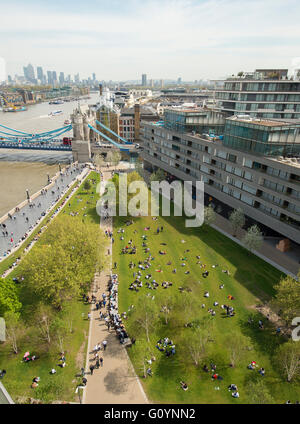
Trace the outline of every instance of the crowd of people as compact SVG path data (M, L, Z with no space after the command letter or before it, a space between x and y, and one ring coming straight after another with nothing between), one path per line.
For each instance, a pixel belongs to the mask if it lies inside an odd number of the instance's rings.
M33 202L29 197L27 205L22 208L16 207L13 215L8 214L8 218L1 223L2 237L9 240L2 243L6 247L0 256L0 260L2 260L12 253L15 250L29 237L32 232L44 217L60 199L70 187L72 180L69 184L65 185L64 180L65 177L73 178L83 171L84 165L69 165L65 172L60 172L60 176L56 180L51 192L46 188L41 190L38 197ZM25 229L24 233L20 235L20 229ZM60 187L59 183L62 184Z
M48 227L49 222L54 219L61 210L65 205L67 201L71 198L78 187L77 184L65 198L61 204L54 210L47 221L46 225L42 226L33 239L28 243L24 249L24 253L27 253L39 239L42 234ZM18 243L15 244L14 249L15 250L27 239L38 225L45 215L49 213L53 207L53 206L69 189L71 184L72 183L68 184L63 192L61 192L59 198L53 201L47 210L41 213L41 215L34 224L29 227L27 232L22 236ZM3 278L7 276L19 263L21 259L19 256L8 268L1 276ZM9 255L12 251L12 249L8 249L8 251L4 253L2 260ZM47 189L43 189L41 195L45 195L47 193ZM7 224L1 224L2 228L6 228ZM76 171L70 170L71 175ZM18 210L18 214L22 211ZM81 166L79 169L83 169Z
M152 254L148 242L148 234L151 230L151 226L146 226L141 236L141 249L146 256L144 260L130 260L128 266L132 273L133 280L129 283L128 289L135 292L146 289L149 290L156 290L160 288L166 289L174 287L173 282L165 279L161 282L157 281L155 274L157 272L163 273L164 266L156 265L156 256ZM218 286L220 291L224 291L224 301L223 303L211 298L209 291L205 290L202 295L209 301L209 305L202 304L202 308L207 309L208 314L214 317L218 314L224 317L232 318L236 316L236 312L234 306L235 297L226 291L226 281L221 281ZM132 238L126 241L126 230L122 227L117 230L121 241L125 244L121 247L120 254L137 254L139 247ZM167 357L173 356L176 352L174 342L167 337L159 339L155 347ZM209 279L211 274L221 266L215 263L210 266L203 262L200 254L195 254L195 262L201 271L201 276L205 279ZM177 266L184 267L185 274L190 273L189 265L193 260L193 256L190 249L186 249L178 259ZM216 365L211 363L211 369L212 373L211 380L221 382L224 378L216 372ZM233 398L239 398L240 394L235 384L231 384L228 388L231 392ZM158 255L162 255L168 257L168 249L160 247L158 242L157 251ZM176 286L180 293L187 292L193 292L189 286L181 287ZM166 266L176 265L176 258L167 258ZM154 230L153 234L159 235L165 229L161 226L157 226ZM188 390L188 383L184 381L180 381L180 386L184 391ZM229 270L223 267L220 271L227 276L231 276ZM150 366L146 374L152 377L153 372ZM203 371L209 372L209 368L205 364ZM265 371L260 367L259 373L263 376ZM177 274L177 268L171 268L173 273ZM167 246L167 243L160 243L161 246ZM156 298L148 293L154 300ZM137 234L136 229L132 234ZM187 243L183 239L181 243ZM189 327L188 323L185 327Z

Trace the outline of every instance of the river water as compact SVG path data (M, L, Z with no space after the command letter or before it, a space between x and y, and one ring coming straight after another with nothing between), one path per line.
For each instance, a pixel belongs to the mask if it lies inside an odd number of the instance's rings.
M62 164L69 163L72 159L72 152L59 152L55 151L51 152L0 149L0 217L21 202L26 199L26 188L32 194L40 189L47 184L47 175L53 176L58 170L58 163ZM28 106L26 111L12 113L4 112L0 112L0 124L4 125L11 128L31 133L36 133L48 131L64 126L64 120L70 119L70 115L77 106L79 102L69 102L59 105L50 105L47 102ZM99 93L90 93L91 99L85 100L80 100L80 104L95 104L99 99ZM62 110L64 114L51 117L47 116L50 112L56 110ZM69 136L73 135L70 131ZM68 132L64 135L68 136Z

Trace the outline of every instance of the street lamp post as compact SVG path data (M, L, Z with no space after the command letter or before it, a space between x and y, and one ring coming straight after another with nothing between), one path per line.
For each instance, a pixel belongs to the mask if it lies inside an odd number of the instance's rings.
M27 188L26 191L27 200L30 200L29 190Z

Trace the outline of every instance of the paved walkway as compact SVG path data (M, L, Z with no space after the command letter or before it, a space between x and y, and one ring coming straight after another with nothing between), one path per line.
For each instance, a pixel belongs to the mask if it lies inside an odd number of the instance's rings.
M138 378L135 373L126 351L117 338L114 329L108 331L104 321L99 319L99 313L93 305L89 334L88 347L88 351L86 363L86 377L88 381L83 394L83 404L140 404L149 403ZM111 257L112 248L111 244L105 247L107 262L104 269L100 274L95 276L93 292L97 299L102 299L102 292L108 293L107 286L110 278L112 255ZM108 341L106 351L100 350L99 357L103 356L103 367L94 370L93 375L90 375L89 367L91 363L95 363L92 351L95 345L102 342L104 340ZM104 232L107 229L112 229L112 219L103 220L101 217L100 225ZM106 181L111 177L111 171L108 169L103 172L103 180ZM107 253L109 248L110 254Z
M255 251L255 254L278 269L282 271L287 274L291 274L295 278L300 269L300 263L293 259L287 254L280 251L275 247L267 240L265 240L262 245L259 251ZM237 236L233 238L230 221L218 214L215 223L211 226L224 234L236 242L240 244L241 240L247 232L244 230L239 230Z
M0 245L0 258L6 256L9 251L20 246L22 237L26 234L30 233L51 207L60 199L62 194L82 171L84 167L81 165L70 165L62 174L57 176L54 183L47 186L47 192L43 195L34 195L34 200L32 201L33 207L29 207L29 201L24 201L19 212L14 212L12 215L12 219L5 217L1 218ZM7 231L8 236L4 236L3 231ZM3 226L4 223L5 229Z

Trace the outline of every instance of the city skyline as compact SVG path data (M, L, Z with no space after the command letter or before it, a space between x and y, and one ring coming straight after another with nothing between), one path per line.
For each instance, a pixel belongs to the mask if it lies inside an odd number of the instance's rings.
M164 0L160 2L153 0L142 2L131 0L125 3L118 0L107 3L102 1L72 2L68 0L59 3L55 0L49 4L41 4L35 0L28 0L25 5L19 0L12 0L11 4L2 6L1 43L0 56L6 60L7 74L21 74L24 63L36 63L46 69L62 69L65 75L79 73L84 80L94 71L100 80L129 80L140 79L143 72L151 79L177 79L180 74L184 80L192 80L220 78L233 73L258 68L290 68L292 60L298 53L297 49L300 39L300 31L297 20L300 4L295 0L238 1L234 0Z

